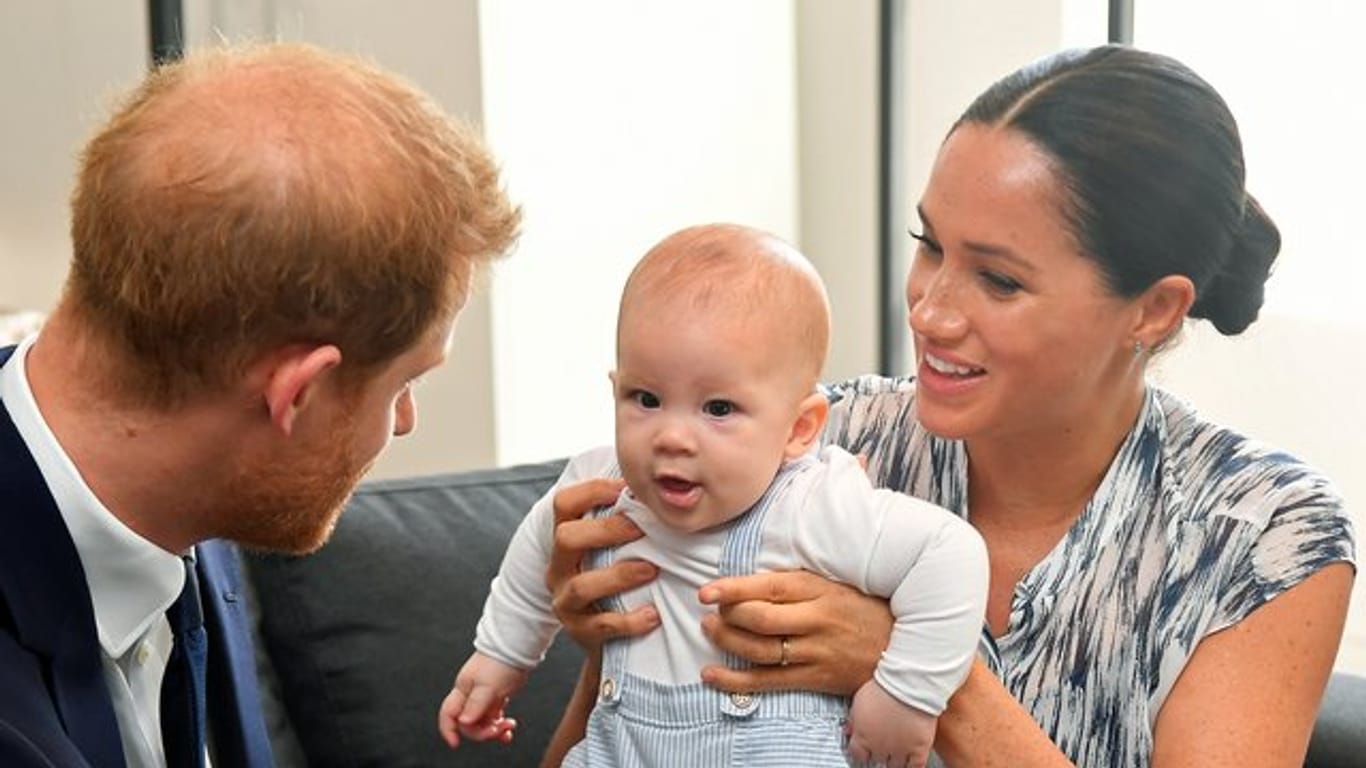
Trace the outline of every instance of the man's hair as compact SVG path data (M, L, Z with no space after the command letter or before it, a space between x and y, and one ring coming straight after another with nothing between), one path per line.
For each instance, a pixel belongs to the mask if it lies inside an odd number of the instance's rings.
M473 131L452 120L418 90L366 62L297 43L199 51L149 74L85 148L72 201L73 262L64 301L95 337L121 379L115 391L142 403L167 405L185 401L200 392L225 390L259 356L292 343L333 343L342 350L341 378L352 383L401 354L439 321L459 310L478 266L505 251L516 238L521 213L505 198L495 163Z
M807 392L814 390L829 350L830 310L823 283L811 263L791 245L775 235L743 225L720 223L695 226L675 232L651 248L633 269L624 288L618 318L618 338L631 310L646 312L664 303L678 302L688 310L699 313L733 313L748 320L758 333L762 322L781 330L784 346L802 376L801 389Z

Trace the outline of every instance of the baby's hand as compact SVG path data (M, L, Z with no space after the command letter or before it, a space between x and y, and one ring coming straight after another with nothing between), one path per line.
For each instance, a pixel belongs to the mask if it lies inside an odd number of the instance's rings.
M848 753L854 765L869 764L885 765L891 768L924 768L933 744L937 721L935 716L901 703L874 681L869 680L855 694L850 713Z
M516 721L506 717L504 709L508 698L520 688L525 681L528 673L505 664L476 651L466 662L458 673L453 688L441 705L438 717L438 729L446 743L453 749L459 745L461 735L476 741L497 740L508 744L512 739Z

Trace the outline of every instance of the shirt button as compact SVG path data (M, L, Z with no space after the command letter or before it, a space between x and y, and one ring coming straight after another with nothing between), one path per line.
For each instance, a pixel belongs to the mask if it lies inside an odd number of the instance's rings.
M144 641L137 646L134 656L135 660L138 665L145 665L150 657L151 653L148 642Z
M600 689L600 695L602 699L606 700L611 698L615 691L615 682L613 678L609 677L602 681Z
M754 705L754 696L748 693L735 692L730 694L730 698L733 705L738 709L744 710L748 709Z

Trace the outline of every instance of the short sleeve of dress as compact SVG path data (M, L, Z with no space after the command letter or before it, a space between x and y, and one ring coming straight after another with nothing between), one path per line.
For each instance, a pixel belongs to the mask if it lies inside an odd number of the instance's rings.
M1270 477L1264 483L1265 503L1274 508L1264 528L1232 571L1209 631L1216 632L1239 622L1263 605L1329 564L1345 561L1355 567L1356 557L1354 531L1342 499L1328 480L1302 468L1291 477Z

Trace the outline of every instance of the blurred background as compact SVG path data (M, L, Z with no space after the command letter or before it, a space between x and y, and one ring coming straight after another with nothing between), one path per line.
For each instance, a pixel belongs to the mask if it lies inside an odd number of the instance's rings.
M69 252L66 203L80 146L113 102L149 65L151 6L176 6L180 39L186 48L255 39L303 40L365 55L413 80L451 111L479 125L503 165L510 194L525 208L525 233L516 252L490 270L461 320L450 365L425 378L419 391L419 430L390 447L372 475L397 476L509 464L560 456L611 440L610 370L617 295L631 265L654 242L680 226L726 219L766 228L800 245L827 280L836 317L827 379L904 370L909 354L901 295L907 249L904 228L944 132L973 97L998 76L1056 49L1122 40L1182 58L1226 96L1243 130L1251 189L1281 226L1284 246L1261 321L1243 336L1226 340L1201 323L1154 369L1153 378L1192 401L1210 417L1301 456L1336 479L1366 536L1366 362L1365 259L1348 228L1359 212L1366 169L1366 108L1347 78L1362 69L1356 31L1366 22L1366 6L1346 0L1259 1L1201 0L513 0L49 0L5 1L0 14L0 310L44 312L60 292ZM1366 674L1366 580L1359 580L1339 667Z

